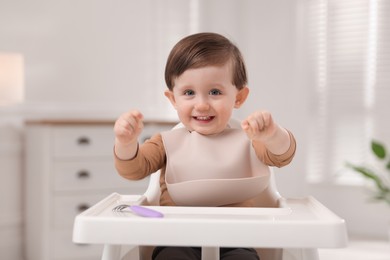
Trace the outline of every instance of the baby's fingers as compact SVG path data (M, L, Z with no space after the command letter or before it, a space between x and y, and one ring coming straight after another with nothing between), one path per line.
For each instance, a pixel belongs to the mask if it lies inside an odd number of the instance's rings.
M271 113L270 113L266 111L267 112L264 112L261 114L264 125L264 127L267 127L273 124L273 121Z
M143 115L138 111L131 111L128 116L125 117L126 122L127 121L129 129L128 127L128 129L133 131L136 132L143 128Z
M250 127L248 122L246 121L248 120L244 120L241 122L241 126L243 130L248 130L249 128Z
M274 131L274 125L273 121L272 116L268 111L259 111L252 114L246 119L241 124L242 128L246 133L251 140L263 140L269 137Z
M247 120L249 125L253 132L258 132L263 130L265 126L265 121L264 123L263 117L261 113L254 113L253 115L249 116Z
M248 120L244 120L243 122L242 120L241 126L242 128L246 133L251 140L254 134L254 131Z
M115 124L114 129L115 134L119 141L125 143L133 141L136 139L142 130L143 126L143 118L142 114L138 111L131 111L121 115L119 119L117 120Z

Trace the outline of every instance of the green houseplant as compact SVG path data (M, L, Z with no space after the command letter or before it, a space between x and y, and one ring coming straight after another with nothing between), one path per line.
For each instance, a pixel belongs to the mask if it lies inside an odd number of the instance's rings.
M390 206L390 160L385 146L381 143L377 141L373 140L371 143L371 150L374 155L381 163L383 167L375 168L371 166L358 165L347 162L347 167L351 168L351 169L370 181L374 184L374 190L375 188L373 199L377 201L383 201Z

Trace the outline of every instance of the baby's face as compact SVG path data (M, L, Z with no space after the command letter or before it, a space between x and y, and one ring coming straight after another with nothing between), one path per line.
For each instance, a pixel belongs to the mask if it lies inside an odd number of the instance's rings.
M188 130L197 132L201 134L208 135L216 134L221 132L226 128L234 108L237 107L237 97L240 92L232 83L232 76L230 63L223 66L210 66L194 69L186 70L184 73L174 80L174 86L173 91L166 91L166 96L168 97L175 108L181 121Z

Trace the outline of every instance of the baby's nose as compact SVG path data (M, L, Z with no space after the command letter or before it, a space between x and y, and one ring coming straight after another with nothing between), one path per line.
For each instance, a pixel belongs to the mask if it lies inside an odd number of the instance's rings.
M202 111L207 110L210 108L209 103L208 104L207 100L201 99L203 100L200 100L196 103L195 108L195 109L200 110Z

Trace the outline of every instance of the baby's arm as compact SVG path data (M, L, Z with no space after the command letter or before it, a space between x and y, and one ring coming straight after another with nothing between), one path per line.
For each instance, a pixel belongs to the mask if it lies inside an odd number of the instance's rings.
M117 157L122 160L128 160L134 158L137 152L138 146L138 137L142 131L143 127L143 115L139 111L135 110L123 114L119 117L115 123L114 129L115 137L115 146L114 150Z
M275 155L279 155L283 154L289 150L290 144L290 136L286 129L283 128L276 124L273 119L271 114L267 111L259 111L252 114L242 121L241 125L243 130L246 132L250 140L262 142L269 151Z

